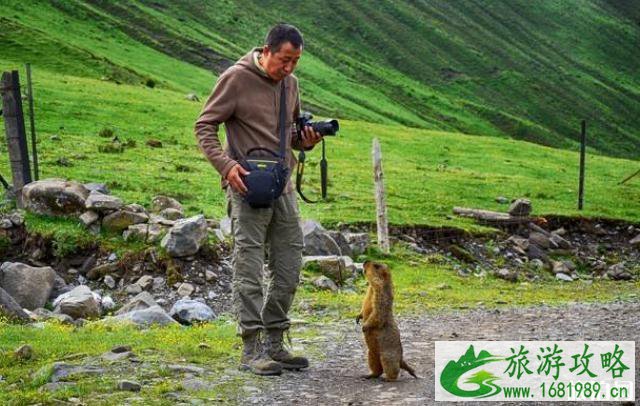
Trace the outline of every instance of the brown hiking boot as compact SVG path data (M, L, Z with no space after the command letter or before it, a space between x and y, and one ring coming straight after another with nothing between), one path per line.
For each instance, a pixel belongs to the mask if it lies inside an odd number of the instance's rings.
M282 366L270 358L264 350L259 331L242 337L243 343L243 350L240 362L239 370L249 371L257 375L280 375L282 372Z
M292 370L297 370L309 367L309 362L307 358L300 356L294 356L284 348L283 337L284 330L279 329L272 329L267 331L266 349L269 356L275 361L281 364L283 369Z

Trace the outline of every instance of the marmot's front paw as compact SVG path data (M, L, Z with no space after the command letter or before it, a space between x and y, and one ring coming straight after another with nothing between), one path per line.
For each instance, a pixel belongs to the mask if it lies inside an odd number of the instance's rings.
M361 314L357 316L355 320L357 325L358 324L359 324L363 317Z

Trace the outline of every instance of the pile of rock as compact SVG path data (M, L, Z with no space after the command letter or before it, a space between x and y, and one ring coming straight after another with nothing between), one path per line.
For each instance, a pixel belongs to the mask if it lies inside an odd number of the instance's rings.
M52 216L78 217L83 224L94 233L98 233L102 229L114 232L121 232L125 240L136 239L154 243L160 241L160 245L173 257L181 257L195 255L208 236L208 223L202 215L185 218L182 206L177 200L166 196L157 196L153 198L151 212L138 204L126 204L119 198L110 194L105 185L92 183L87 184L57 179L47 179L30 183L22 189L23 202L26 209L35 213Z
M362 274L363 264L354 262L354 258L364 253L370 244L368 233L357 233L326 230L322 225L312 220L307 220L302 222L302 228L304 241L303 262L303 267L313 267L319 270L322 275L313 280L312 284L319 289L337 291L340 287L352 285L356 278Z

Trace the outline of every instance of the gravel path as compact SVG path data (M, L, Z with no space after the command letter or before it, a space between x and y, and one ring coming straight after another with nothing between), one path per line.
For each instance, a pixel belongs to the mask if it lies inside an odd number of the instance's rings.
M248 398L241 400L242 404L333 405L408 404L435 404L434 397L434 341L447 340L633 340L637 343L640 336L640 302L602 304L573 304L562 307L549 307L543 306L497 310L476 310L460 312L453 312L399 319L405 357L421 378L417 380L402 372L398 382L388 383L378 380L365 380L359 377L367 372L364 343L361 332L351 323L340 323L327 326L324 334L317 340L309 342L294 339L294 347L312 349L312 366L305 372L285 372L282 376L269 378L260 382ZM636 370L636 394L639 387L639 374ZM636 349L636 367L640 366L639 353ZM496 404L489 402L473 402L480 405ZM605 405L604 401L592 404Z

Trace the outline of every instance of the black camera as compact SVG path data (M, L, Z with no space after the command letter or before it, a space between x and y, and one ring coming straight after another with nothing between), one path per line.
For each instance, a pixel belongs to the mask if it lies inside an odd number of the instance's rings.
M302 129L306 126L310 126L313 130L317 132L323 136L335 136L339 128L339 122L335 119L331 119L320 121L315 122L311 121L313 117L311 113L307 112L303 112L298 119L296 124L298 133L298 136L301 136Z

